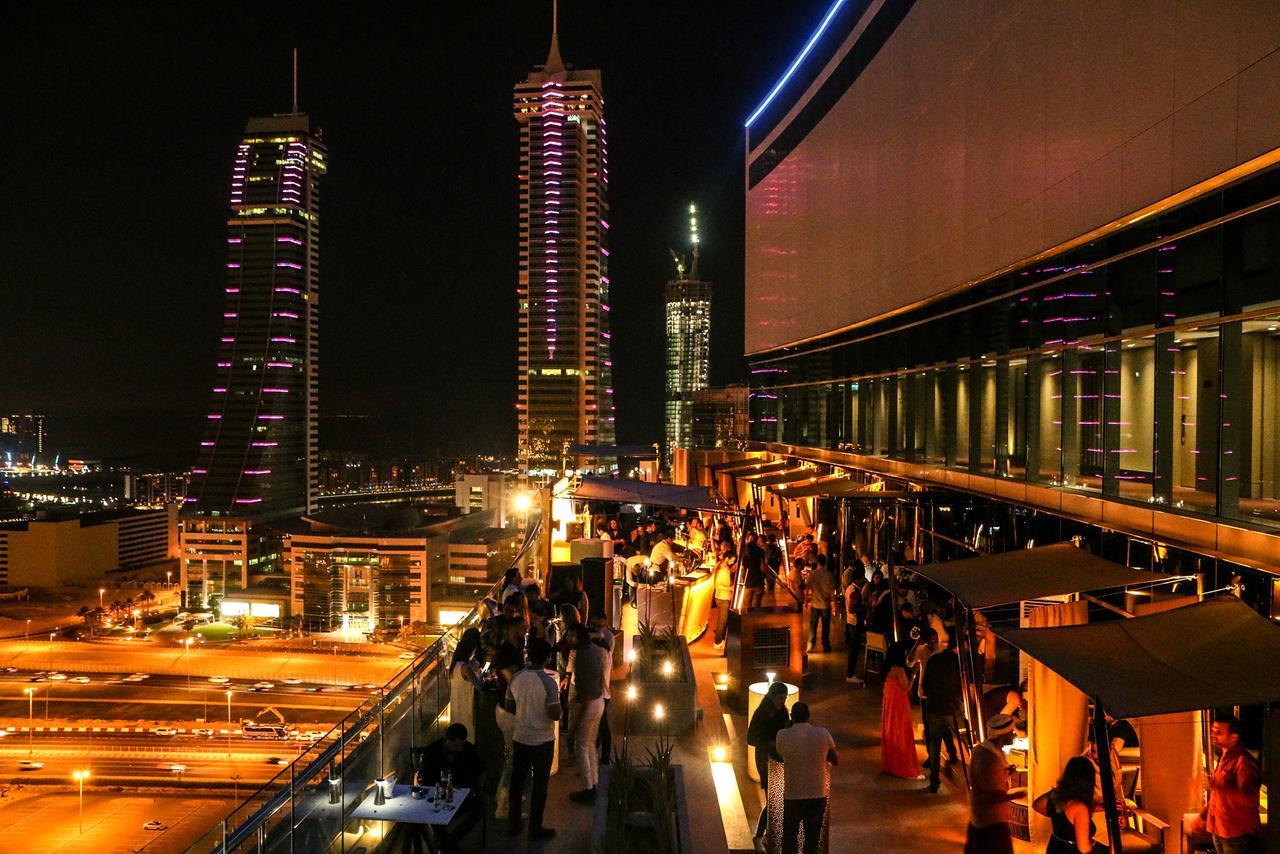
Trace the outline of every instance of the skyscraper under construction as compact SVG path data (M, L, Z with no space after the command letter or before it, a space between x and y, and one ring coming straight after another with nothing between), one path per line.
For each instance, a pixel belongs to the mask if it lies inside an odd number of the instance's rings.
M693 403L694 393L708 387L711 310L711 284L701 279L698 272L699 240L696 205L689 206L690 242L691 250L687 266L682 256L674 253L677 271L676 277L666 283L664 295L666 347L665 390L666 454L669 462L672 449L692 447Z

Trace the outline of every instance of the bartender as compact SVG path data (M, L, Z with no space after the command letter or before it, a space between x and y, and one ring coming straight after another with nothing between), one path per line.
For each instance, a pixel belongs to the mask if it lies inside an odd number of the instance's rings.
M679 566L674 539L674 534L671 528L667 527L660 532L658 540L651 550L649 560L650 573L658 573L669 578L676 573Z

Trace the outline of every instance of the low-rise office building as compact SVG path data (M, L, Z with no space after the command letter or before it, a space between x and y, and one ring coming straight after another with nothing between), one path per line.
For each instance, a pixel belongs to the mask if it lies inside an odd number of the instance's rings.
M157 509L134 509L84 514L64 517L45 514L34 520L0 524L0 585L43 587L97 583L106 572L122 569L135 569L162 564L178 557L178 508L177 504Z

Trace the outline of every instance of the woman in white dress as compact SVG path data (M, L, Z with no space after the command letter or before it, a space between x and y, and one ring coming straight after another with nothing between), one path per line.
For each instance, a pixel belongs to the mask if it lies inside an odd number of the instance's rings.
M473 740L476 736L474 713L475 687L478 674L476 663L476 657L481 645L481 635L477 628L469 628L463 634L454 652L451 664L450 709L450 723L460 723L467 727L468 737Z

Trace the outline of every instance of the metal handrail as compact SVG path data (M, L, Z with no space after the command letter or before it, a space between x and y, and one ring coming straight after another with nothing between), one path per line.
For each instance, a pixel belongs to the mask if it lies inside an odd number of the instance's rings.
M426 674L445 649L450 632L476 620L488 597L483 598L461 619L381 688L378 701L352 723L349 716L336 726L338 737L299 772L297 758L220 820L224 830L222 842L212 850L217 854L234 851L236 847L260 835L267 822L296 796L295 783L299 780L309 780L327 768L348 744L349 734L359 732L381 716L391 701L398 701L407 686L412 686L416 678ZM238 809L279 784L282 778L287 778L283 784L239 826L233 829L226 827L226 822ZM517 567L538 538L542 520L537 517L528 525L524 541L509 567ZM490 596L499 597L503 583L500 579L490 591ZM193 845L187 852L196 852ZM386 687L398 683L389 691Z

